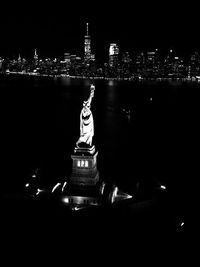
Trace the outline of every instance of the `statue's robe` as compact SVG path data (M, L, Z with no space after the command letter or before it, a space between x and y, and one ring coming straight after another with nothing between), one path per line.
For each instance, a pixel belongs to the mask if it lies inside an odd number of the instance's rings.
M92 145L92 140L94 133L94 126L93 117L92 113L90 109L86 107L83 107L82 111L81 109L80 120L80 136L78 141L77 142L77 147L80 143L84 143L90 146Z

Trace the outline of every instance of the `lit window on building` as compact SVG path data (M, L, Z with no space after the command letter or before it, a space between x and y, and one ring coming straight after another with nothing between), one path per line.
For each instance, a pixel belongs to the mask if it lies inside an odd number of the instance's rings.
M82 160L81 163L81 167L84 167L84 160Z
M80 160L77 161L77 166L80 167Z
M85 161L85 167L88 167L88 161Z

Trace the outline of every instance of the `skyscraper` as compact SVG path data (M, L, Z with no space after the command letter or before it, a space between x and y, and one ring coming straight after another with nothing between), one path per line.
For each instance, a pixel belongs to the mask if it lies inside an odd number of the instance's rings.
M64 61L66 65L66 68L69 68L71 64L71 57L70 53L64 53Z
M38 62L38 55L36 50L35 48L34 59L35 64L39 63Z
M109 66L112 67L116 67L118 63L119 49L117 44L115 43L111 43L109 49Z
M88 22L86 25L86 34L84 40L84 56L85 62L89 62L91 58L91 38L89 34L89 28L88 30L89 24Z

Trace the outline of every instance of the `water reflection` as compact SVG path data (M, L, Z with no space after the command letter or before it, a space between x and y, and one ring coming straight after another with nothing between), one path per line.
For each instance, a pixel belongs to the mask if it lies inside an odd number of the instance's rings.
M70 86L71 84L71 78L67 77L61 77L59 78L61 82L62 87L63 86Z
M88 88L90 87L91 83L96 83L91 79L83 79L85 80L81 80L83 81L83 85Z
M106 133L107 131L107 136L111 138L115 138L117 134L117 129L119 125L118 126L117 116L118 100L117 87L112 83L112 85L109 85L110 82L112 82L114 81L109 81L109 82L106 87L105 96L105 102L104 102L106 109L104 115L104 119L103 117Z
M114 86L118 83L117 82L113 80L109 80L108 83L109 86Z
M113 84L115 83L109 84L114 81L109 81L109 82L106 89L106 104L109 106L115 106L117 102L118 98L117 91L117 86Z

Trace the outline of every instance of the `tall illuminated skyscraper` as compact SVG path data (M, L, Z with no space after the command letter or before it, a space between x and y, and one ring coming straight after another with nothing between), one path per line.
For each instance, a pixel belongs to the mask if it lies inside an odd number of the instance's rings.
M35 50L34 59L35 63L38 63L38 55L36 49Z
M84 58L86 62L90 61L91 59L91 38L89 34L89 28L88 30L89 24L88 22L86 25L86 34L84 40Z
M118 63L119 49L117 44L115 43L111 43L109 49L109 66L111 67L115 67Z
M19 53L18 62L21 62L21 57Z

